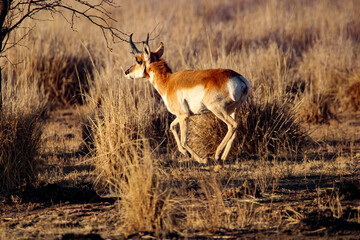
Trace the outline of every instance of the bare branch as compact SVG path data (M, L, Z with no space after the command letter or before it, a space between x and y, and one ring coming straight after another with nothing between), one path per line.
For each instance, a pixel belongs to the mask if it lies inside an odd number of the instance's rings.
M120 41L128 42L128 35L115 27L111 24L118 22L112 17L110 9L120 7L116 5L114 0L99 0L95 1L79 0L14 0L2 1L8 3L8 9L4 23L1 28L1 39L5 41L0 42L0 51L2 52L7 49L6 45L8 42L9 34L20 26L27 19L31 19L38 20L34 18L38 13L46 11L52 15L54 14L58 14L64 18L70 25L72 29L75 29L75 21L79 18L84 18L97 27L100 28L109 48L109 40L111 39L113 43ZM70 18L66 18L66 12L70 13Z

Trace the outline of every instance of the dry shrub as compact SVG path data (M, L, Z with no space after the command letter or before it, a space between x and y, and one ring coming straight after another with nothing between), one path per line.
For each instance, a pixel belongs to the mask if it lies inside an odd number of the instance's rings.
M161 110L161 105L154 104L158 99L148 87L141 82L133 82L122 79L109 80L111 88L107 88L106 94L102 97L98 112L90 123L93 140L96 170L98 174L97 189L102 192L110 192L120 198L121 228L127 233L132 233L138 231L153 231L158 235L171 231L173 223L172 217L174 205L170 199L170 192L165 186L160 185L159 174L155 168L156 160L152 145L157 147L159 138L162 138L167 125L166 116Z
M120 217L122 230L127 233L131 233L139 231L154 231L157 235L162 234L172 230L173 224L174 205L170 198L170 190L163 185L160 184L159 175L156 170L155 165L156 163L148 143L145 139L141 138L137 140L126 139L126 135L120 136L121 140L113 135L109 136L107 141L109 145L107 149L104 144L97 141L100 133L104 134L105 129L102 130L98 129L95 140L95 144L97 153L96 160L96 170L98 173L98 187L110 186L114 195L120 198ZM111 145L116 145L117 147L111 149Z
M39 126L40 114L38 111L31 114L27 114L13 115L5 111L1 111L0 115L0 147L1 151L0 156L0 189L7 190L18 187L25 183L31 183L36 179L40 164L39 157L39 149L41 142L41 130Z
M302 121L312 123L327 123L331 119L336 119L335 108L334 104L335 102L335 95L328 93L320 93L317 95L313 94L309 95L306 94L302 99L299 106L297 113L299 114L299 118Z
M6 52L8 58L13 65L7 64L7 71L13 71L12 76L17 77L25 74L30 81L37 81L40 88L44 87L45 93L49 95L49 100L55 105L84 104L84 94L88 93L90 87L88 82L93 79L95 72L95 66L99 67L102 65L99 51L96 51L91 43L82 43L74 36L74 32L61 28L57 25L53 24L54 25L41 28L39 27L23 39L22 44L30 47L27 48L19 46ZM20 38L23 33L21 31L16 33L14 38Z
M299 64L298 69L299 78L305 82L305 89L304 93L301 97L301 104L298 113L301 119L306 122L323 123L335 118L341 109L346 110L347 106L351 108L352 104L356 104L356 86L359 64L358 54L360 50L353 41L340 39L325 41L319 41L303 55L302 60Z
M15 188L27 183L33 183L37 178L37 174L41 165L39 158L39 152L41 144L41 137L42 131L41 126L45 111L46 97L40 92L36 83L30 84L26 80L21 83L16 83L9 78L7 82L3 82L3 105L0 111L0 192Z
M50 44L44 45L50 48L43 51L36 52L37 54L29 59L26 68L31 69L29 77L32 78L38 78L40 84L43 84L45 92L49 94L49 98L53 103L65 105L78 103L83 105L84 101L84 96L89 90L89 85L88 81L92 79L94 74L94 64L91 58L87 53L85 47L81 50L80 47L76 48L78 52L74 51L74 48L67 48L60 39L53 39ZM58 49L53 52L49 49ZM71 51L66 49L72 49Z
M165 112L161 110L161 106L153 93L152 89L140 82L134 82L120 78L110 79L108 83L112 88L108 87L105 94L101 97L101 104L87 124L84 132L90 132L86 134L91 141L90 142L94 147L94 152L96 156L101 156L106 153L110 163L117 164L111 159L112 155L107 154L114 152L114 158L121 156L126 156L137 151L130 148L131 144L123 149L123 144L126 144L139 141L140 146L144 140L153 147L157 147L160 139L163 138L167 127L166 116ZM100 174L102 179L107 179L105 188L109 187L113 190L111 179L118 179L117 172L109 168L105 168ZM144 139L139 139L140 135ZM98 166L99 159L96 163ZM100 162L99 166L103 165ZM106 169L110 170L107 173Z
M311 48L303 54L302 60L299 64L298 72L301 78L306 80L307 88L311 91L327 91L335 89L340 84L348 83L347 82L348 73L357 69L359 63L357 55L360 50L353 41L340 38L326 41L319 41Z
M339 89L339 93L336 100L340 107L341 112L342 111L359 111L360 109L360 70L359 70L352 72L348 79L349 83L345 86L344 87Z
M236 119L239 125L236 133L237 136L229 156L237 155L243 152L254 153L280 153L284 152L288 153L297 152L304 148L306 143L310 141L309 137L301 130L300 126L296 121L293 109L290 108L287 102L276 101L261 103L250 97L249 101L238 111ZM189 139L189 143L196 152L203 156L213 156L217 148L227 131L227 126L223 123L212 114L201 116L194 116L190 125Z
M41 83L44 84L45 91L49 94L49 98L53 103L66 105L79 103L80 104L84 104L84 99L83 94L88 92L89 88L88 80L92 78L93 66L90 57L79 56L72 53L68 54L60 53L52 56L47 54L33 58L31 62L34 66L33 70L33 74L41 79Z

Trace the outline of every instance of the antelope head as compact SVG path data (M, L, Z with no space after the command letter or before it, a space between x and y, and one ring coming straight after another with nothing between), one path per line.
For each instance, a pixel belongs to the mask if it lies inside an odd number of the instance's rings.
M131 48L131 54L134 55L136 62L135 64L125 71L125 77L129 79L131 79L142 78L147 77L146 68L148 68L151 63L154 62L159 61L164 51L164 47L163 43L161 43L155 52L151 52L150 49L148 42L149 40L149 34L147 34L147 38L146 39L143 43L143 51L138 50L132 39L132 35L131 33L129 41Z

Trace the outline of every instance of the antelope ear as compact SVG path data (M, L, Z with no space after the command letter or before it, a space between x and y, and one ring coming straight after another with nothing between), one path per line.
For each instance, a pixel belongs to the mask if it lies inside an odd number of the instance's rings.
M150 49L148 45L149 44L144 43L143 48L144 46L143 57L144 55L144 60L146 61L150 60L150 56L151 54Z
M161 42L159 46L154 53L155 54L156 54L159 59L160 59L164 52L164 44Z

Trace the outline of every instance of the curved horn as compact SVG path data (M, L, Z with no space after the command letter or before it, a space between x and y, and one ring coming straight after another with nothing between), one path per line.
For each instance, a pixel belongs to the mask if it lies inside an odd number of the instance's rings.
M132 37L133 33L130 34L130 38L129 42L132 49L132 52L131 53L135 55L140 53L142 52L138 50L136 46L133 42Z
M147 45L148 45L149 39L149 33L147 33L147 37L144 43Z

